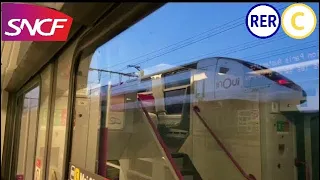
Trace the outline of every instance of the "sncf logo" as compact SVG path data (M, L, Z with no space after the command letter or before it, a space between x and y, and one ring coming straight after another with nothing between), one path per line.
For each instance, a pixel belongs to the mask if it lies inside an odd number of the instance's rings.
M5 41L66 41L68 37L71 26L73 19L69 16L65 14L55 10L48 8L40 6L28 4L8 3L2 3L2 40Z

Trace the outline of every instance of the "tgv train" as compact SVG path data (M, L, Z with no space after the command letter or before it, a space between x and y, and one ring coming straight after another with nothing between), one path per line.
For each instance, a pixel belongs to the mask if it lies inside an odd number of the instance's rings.
M306 94L302 88L289 79L278 73L259 65L241 60L222 57L211 57L181 66L137 78L133 80L103 87L102 110L106 112L106 120L108 131L108 147L107 151L108 167L121 169L119 174L107 178L114 179L170 179L187 179L200 180L223 179L292 180L309 173L299 159L299 148L297 138L301 132L296 130L303 120L303 115L296 106L306 101ZM100 150L99 159L103 156Z

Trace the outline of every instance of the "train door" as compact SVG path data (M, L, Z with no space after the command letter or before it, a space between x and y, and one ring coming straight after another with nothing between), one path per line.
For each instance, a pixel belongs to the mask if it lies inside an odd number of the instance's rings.
M156 97L156 99L163 98L163 108L165 113L162 113L158 115L159 124L158 129L163 138L171 152L174 153L178 152L181 147L186 140L189 134L190 124L190 74L190 70L183 70L181 71L168 73L163 76L163 85L161 93L160 91L162 97Z
M278 106L278 102L268 102L261 105L260 107L262 111L261 116L261 158L262 162L261 167L262 175L263 179L288 180L296 180L296 168L294 165L294 161L297 155L296 145L297 139L296 129L300 126L294 123L293 123L292 119L286 116L285 117L286 111L282 111L276 108ZM296 111L297 109L293 110Z
M318 162L319 152L319 115L315 113L301 112L295 112L293 113L284 113L287 118L291 119L295 126L295 132L296 140L295 142L296 156L294 160L294 164L296 169L296 175L295 179L300 180L315 180L319 179L319 166Z
M152 76L152 95L155 103L155 108L156 128L168 151L167 152L174 163L174 169L181 172L181 177L185 179L201 180L200 176L193 164L191 160L191 153L188 148L188 145L193 142L189 135L190 133L190 103L192 94L191 93L191 78L192 70L188 68L183 69L177 69L165 72L160 75Z

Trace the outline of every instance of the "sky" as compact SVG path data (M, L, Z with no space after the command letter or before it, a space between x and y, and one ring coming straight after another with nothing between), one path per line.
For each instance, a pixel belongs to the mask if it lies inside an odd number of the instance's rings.
M319 99L315 97L318 93L319 79L319 24L311 36L302 40L293 39L284 34L282 28L273 37L266 39L259 39L250 34L245 25L245 17L248 11L256 3L168 3L143 19L97 49L93 55L90 67L123 72L128 73L137 71L133 68L127 68L127 65L139 65L147 74L164 69L198 60L207 57L222 56L241 59L271 68L295 64L312 62L311 65L289 71L281 71L280 73L292 80L306 90L309 96L308 100L313 102L313 106L318 110ZM268 3L275 7L281 15L284 9L290 5L289 3ZM315 11L319 23L319 3L306 3ZM89 76L89 83L97 80L97 72L92 72ZM111 77L106 73L102 73L102 80Z

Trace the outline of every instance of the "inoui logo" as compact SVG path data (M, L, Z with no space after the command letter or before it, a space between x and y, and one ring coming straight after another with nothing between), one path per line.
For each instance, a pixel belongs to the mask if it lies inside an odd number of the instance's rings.
M48 8L40 6L28 4L10 3L3 3L1 9L2 7L2 41L66 41L68 37L71 26L73 19L69 16L65 14L55 10Z

